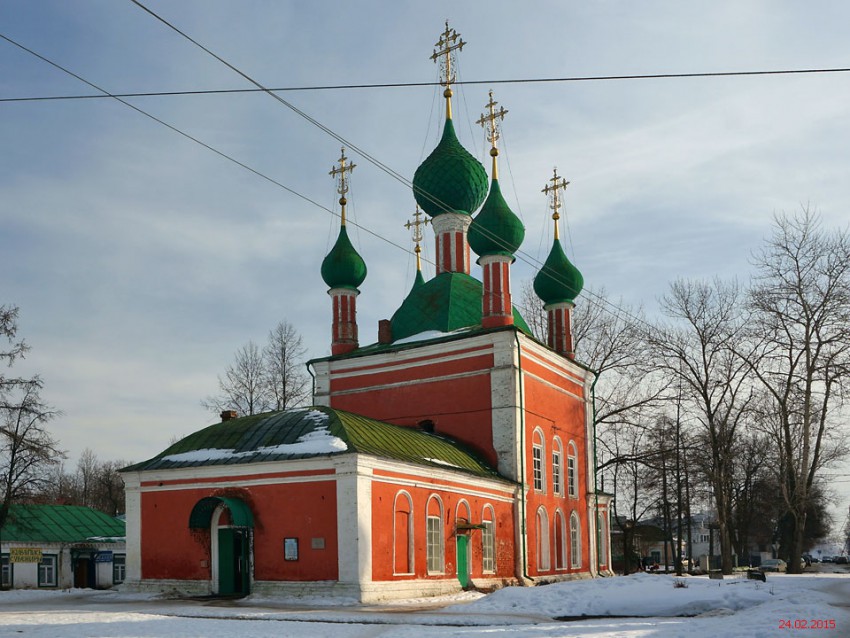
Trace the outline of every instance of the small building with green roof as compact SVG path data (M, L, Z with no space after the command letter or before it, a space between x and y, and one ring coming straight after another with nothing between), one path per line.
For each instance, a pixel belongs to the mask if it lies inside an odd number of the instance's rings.
M0 531L0 587L7 589L36 588L56 589L79 588L109 588L125 580L125 521L87 507L66 505L14 504L10 506L8 518Z

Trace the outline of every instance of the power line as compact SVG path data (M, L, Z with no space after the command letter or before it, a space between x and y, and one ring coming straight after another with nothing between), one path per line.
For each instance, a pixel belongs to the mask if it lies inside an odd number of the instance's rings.
M112 93L7 36L0 33L0 39L4 40L100 92L102 97L111 98L212 152L309 203L335 216L340 216L330 209L243 162L212 146L123 99L120 95ZM413 185L411 181L371 155L285 100L275 94L162 18L158 16L135 0L130 0L135 4L159 20L256 86L258 91L266 92L277 101L308 121L392 177L420 194L436 204L444 206L437 198ZM620 318L627 317L635 324L641 324L646 328L653 329L649 323L621 308L609 300L586 288L582 293L587 298L602 306L610 306L605 309ZM549 272L540 261L523 251L517 250L517 257L526 263L544 272L555 281L562 281L558 273ZM410 250L361 224L351 222L352 225L389 244L406 252ZM484 229L480 229L496 241L502 240Z
M285 190L291 194L339 218L339 214L316 201L226 153L212 146L136 106L102 88L70 70L27 47L0 33L0 38L19 48L91 87L102 92L104 97L110 97L124 105L193 142L265 180ZM409 252L406 248L379 234L362 225L349 221L350 224L396 247Z
M368 153L278 95L238 68L234 66L137 0L129 0L134 4L163 24L183 37L252 84L259 90L267 94L284 106L305 119L395 179L414 190L418 194L425 197L437 205L446 205L428 192L423 191L401 174ZM587 290L585 296L596 298L595 302L615 308L617 318L628 317L634 324L640 324L646 329L653 330L651 324L611 302L593 291ZM549 272L540 261L521 250L516 250L516 256L555 280L560 281L559 273ZM485 229L480 229L494 240L501 243L501 239Z
M410 88L442 86L440 82L424 82L373 83L361 84L309 85L294 87L284 87L189 90L118 93L107 96L102 94L36 96L0 98L0 102L23 102L102 99L110 97L132 98L137 97L158 97L220 95L270 92L298 92ZM520 78L456 81L456 85L544 84L558 83L671 79L739 77L826 74L850 72L850 68L832 67L826 68L763 70L645 74L584 76L573 76L542 78Z

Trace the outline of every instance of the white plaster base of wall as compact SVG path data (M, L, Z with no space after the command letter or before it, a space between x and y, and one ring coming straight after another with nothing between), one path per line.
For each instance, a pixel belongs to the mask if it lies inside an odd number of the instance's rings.
M211 594L210 581L206 580L148 579L144 579L140 581L128 580L121 585L114 587L119 591L125 592L156 593L163 593L177 597L182 596L195 596L199 595L204 596Z

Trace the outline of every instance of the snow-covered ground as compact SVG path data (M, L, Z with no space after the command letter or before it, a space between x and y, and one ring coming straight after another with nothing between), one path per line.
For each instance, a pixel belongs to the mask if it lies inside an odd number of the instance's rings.
M748 638L799 633L840 637L850 636L850 574L769 575L767 583L729 577L721 581L698 577L678 579L672 576L639 574L633 576L571 582L531 588L507 588L488 595L468 593L448 598L405 601L389 605L328 605L326 601L299 601L251 597L238 601L169 600L107 591L75 590L60 592L34 591L0 592L0 636L23 636L31 638L196 638L281 638L324 638L417 637L558 638L570 636L645 638L684 636L695 638L722 636Z

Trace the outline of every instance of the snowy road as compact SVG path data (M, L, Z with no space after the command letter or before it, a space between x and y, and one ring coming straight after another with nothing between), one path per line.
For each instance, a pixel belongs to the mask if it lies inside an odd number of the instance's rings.
M798 634L850 637L850 575L814 574L798 576L771 575L764 584L739 578L711 582L706 578L683 578L641 574L633 576L572 582L533 588L507 588L486 596L467 594L437 601L420 600L386 606L298 605L285 601L253 598L237 601L160 600L149 597L85 590L65 592L31 591L0 592L0 637L57 638L281 638L464 637L515 638L613 637L628 638L651 638L720 636L746 638ZM606 615L613 617L565 622L552 621L556 616Z

